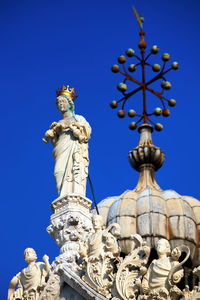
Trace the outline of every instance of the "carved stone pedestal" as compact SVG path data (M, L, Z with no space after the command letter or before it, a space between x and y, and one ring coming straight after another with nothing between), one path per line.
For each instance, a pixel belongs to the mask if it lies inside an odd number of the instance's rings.
M54 213L51 217L50 221L50 225L48 226L47 231L54 239L57 244L60 248L60 254L55 260L52 265L54 270L59 265L63 263L67 265L72 270L77 273L79 272L79 268L77 263L80 257L78 252L79 248L79 242L87 240L89 235L93 229L90 212L92 208L92 203L89 199L78 194L69 194L58 198L52 202L51 208Z

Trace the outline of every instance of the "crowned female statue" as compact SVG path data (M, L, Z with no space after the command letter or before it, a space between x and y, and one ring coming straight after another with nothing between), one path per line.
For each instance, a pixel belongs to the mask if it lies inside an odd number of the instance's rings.
M88 152L88 141L90 138L91 132L91 128L88 122L82 116L74 114L74 101L77 97L73 87L71 90L69 87L62 86L62 88L57 91L56 105L59 111L61 112L63 119L57 122L52 123L49 130L46 131L43 141L47 143L49 139L50 139L54 147L53 154L55 161L54 178L55 176L57 190L59 196L63 196L66 194L76 193L85 196L86 188L86 181L88 174L88 167L89 163Z

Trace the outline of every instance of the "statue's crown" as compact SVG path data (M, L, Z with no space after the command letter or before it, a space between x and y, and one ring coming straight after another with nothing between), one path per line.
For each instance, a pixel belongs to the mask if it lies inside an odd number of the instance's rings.
M69 89L69 85L67 85L67 89L64 85L60 88L58 88L58 90L56 92L57 96L61 95L65 95L70 97L73 101L78 97L77 92L75 92L74 88Z

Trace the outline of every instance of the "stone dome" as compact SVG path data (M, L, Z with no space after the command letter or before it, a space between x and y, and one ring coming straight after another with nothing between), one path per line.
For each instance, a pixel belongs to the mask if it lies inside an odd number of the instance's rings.
M137 233L141 235L147 242L150 247L154 248L157 240L161 238L165 238L169 240L172 248L182 244L189 246L191 253L190 257L193 265L195 266L200 264L200 202L195 198L187 196L182 196L172 190L162 190L157 183L155 177L154 172L159 169L164 161L164 154L161 149L154 145L151 138L152 127L149 125L142 125L139 129L141 135L139 145L129 153L129 160L133 168L140 172L139 180L135 189L125 191L122 195L115 197L110 197L105 199L98 204L99 213L104 217L105 226L115 222L121 225L121 234L120 243L121 251L125 253L129 253L131 248L131 242L130 235Z

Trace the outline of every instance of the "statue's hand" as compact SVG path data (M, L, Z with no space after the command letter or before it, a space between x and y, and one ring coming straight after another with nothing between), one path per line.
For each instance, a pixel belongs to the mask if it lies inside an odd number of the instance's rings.
M74 126L74 122L68 125L70 126L68 126L73 132L76 128L76 126Z
M171 254L172 258L174 261L178 261L181 255L181 252L179 248L177 247L173 249Z
M50 126L50 129L54 128L57 124L57 122L53 122Z
M61 123L57 123L56 127L54 129L58 135L59 134L61 133L64 128L65 130L65 126Z
M43 139L42 138L43 142L48 143L48 140L44 138Z
M77 122L72 122L71 124L72 126L77 128L80 129L82 128L82 125Z
M75 129L74 131L73 129L73 133L75 137L79 138L79 136L81 133L79 129Z
M43 257L43 261L45 262L49 262L49 257L45 254Z

